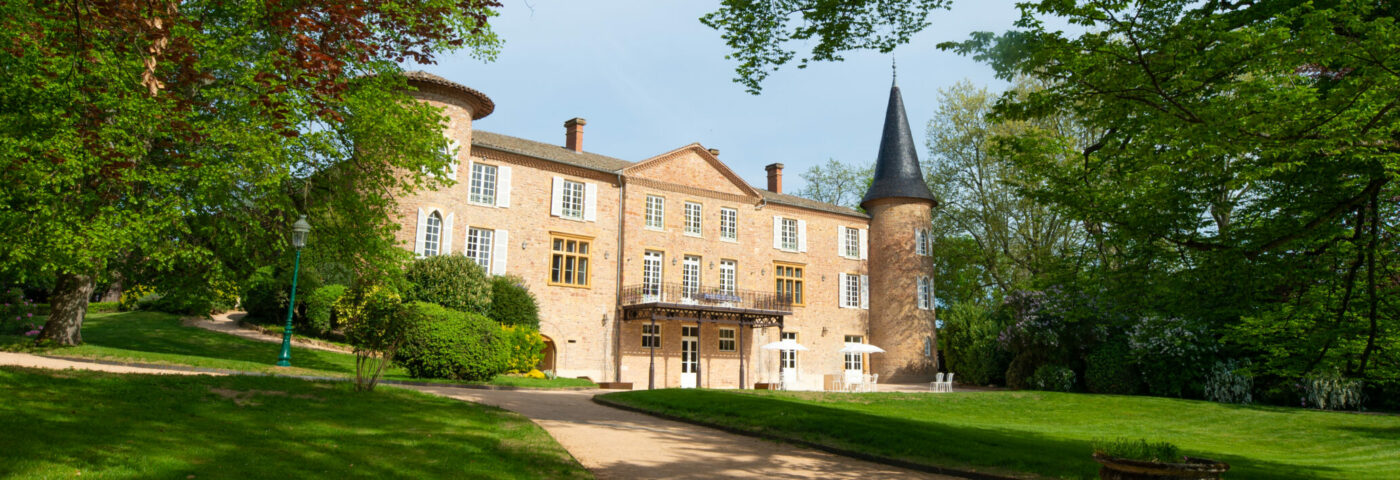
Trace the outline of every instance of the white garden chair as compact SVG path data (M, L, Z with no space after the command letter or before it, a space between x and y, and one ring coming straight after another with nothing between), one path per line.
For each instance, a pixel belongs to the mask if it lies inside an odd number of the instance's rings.
M877 386L879 374L871 374L866 382L861 385L862 391L869 392L873 392L877 391Z
M941 391L944 375L942 372L937 372L936 376L934 381L930 383L929 387L929 391L933 392L937 392Z
M953 390L953 380L954 374L950 372L946 375L946 380L939 378L935 383L935 391L942 392L947 392L951 393ZM939 374L940 378L942 374Z

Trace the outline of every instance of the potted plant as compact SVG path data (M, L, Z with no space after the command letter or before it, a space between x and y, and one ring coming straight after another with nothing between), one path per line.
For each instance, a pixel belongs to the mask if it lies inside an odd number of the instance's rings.
M1181 456L1177 447L1169 443L1161 442L1152 443L1142 440L1117 439L1112 441L1095 441L1093 457L1101 465L1100 478L1104 480L1147 480L1218 479L1231 467L1226 463L1212 460L1195 458Z

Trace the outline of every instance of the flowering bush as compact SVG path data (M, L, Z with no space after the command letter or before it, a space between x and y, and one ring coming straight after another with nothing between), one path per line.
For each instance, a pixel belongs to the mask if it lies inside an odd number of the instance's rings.
M1252 403L1253 377L1248 370L1252 363L1247 359L1238 361L1232 359L1227 361L1217 362L1205 380L1204 389L1204 395L1207 400L1223 403L1246 404Z
M18 288L12 288L0 293L0 334L12 334L25 332L30 329L29 324L35 320L34 315L37 306L30 300L24 297L23 291Z
M1210 335L1205 324L1201 322L1172 317L1149 316L1140 319L1127 333L1132 358L1146 382L1149 392L1154 395L1180 397L1187 392L1201 391L1201 388L1189 388L1193 385L1199 386L1203 376L1202 366L1212 364L1210 360L1217 350L1218 340Z

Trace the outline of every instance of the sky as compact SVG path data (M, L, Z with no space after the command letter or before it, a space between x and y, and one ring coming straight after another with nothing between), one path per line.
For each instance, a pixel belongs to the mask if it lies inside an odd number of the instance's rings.
M441 57L436 65L413 66L483 92L497 104L493 114L474 123L476 129L563 145L565 120L585 117L584 150L636 162L694 142L721 150L720 159L750 183L762 189L766 184L765 164L784 163L784 193L795 193L804 186L799 174L832 158L848 164L872 164L877 151L891 80L891 55L874 52L851 52L843 62L813 64L804 70L786 66L765 79L761 95L751 95L733 80L735 63L724 58L729 51L719 33L698 22L701 15L718 8L718 2L664 0L626 1L504 0L501 15L492 20L494 30L505 42L497 60L487 63L459 53ZM1012 0L962 0L930 15L931 26L895 51L899 83L916 141L922 145L926 126L937 107L938 91L964 79L999 91L1006 86L987 65L934 47L939 42L965 40L973 31L1005 32L1019 15Z

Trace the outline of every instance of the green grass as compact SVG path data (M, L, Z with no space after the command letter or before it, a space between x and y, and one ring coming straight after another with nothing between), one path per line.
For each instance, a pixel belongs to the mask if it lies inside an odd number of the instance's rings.
M97 478L101 479L392 478L592 478L550 435L522 416L496 408L393 388L382 388L372 392L353 392L347 383L315 382L273 377L129 375L0 367L0 478Z
M126 312L111 314L88 314L82 329L83 345L73 347L41 348L32 347L32 338L15 336L0 336L0 350L19 351L74 358L121 362L175 365L255 372L316 376L353 376L355 358L350 354L292 347L292 367L285 368L274 365L281 348L279 343L261 342L181 324L177 316L155 312ZM571 379L545 380L522 379L502 375L486 382L469 383L545 388L593 386L591 381ZM388 367L384 379L452 383L461 383L426 379L412 379L403 368Z
M1278 407L1240 406L1166 398L1036 392L979 392L948 394L825 394L821 393L658 390L612 393L600 398L647 410L763 434L806 441L872 454L933 465L1002 473L1019 472L1066 478L1095 478L1098 466L1091 458L1093 440L1123 437L1176 444L1184 455L1222 460L1233 465L1227 478L1400 478L1400 416L1330 412Z

